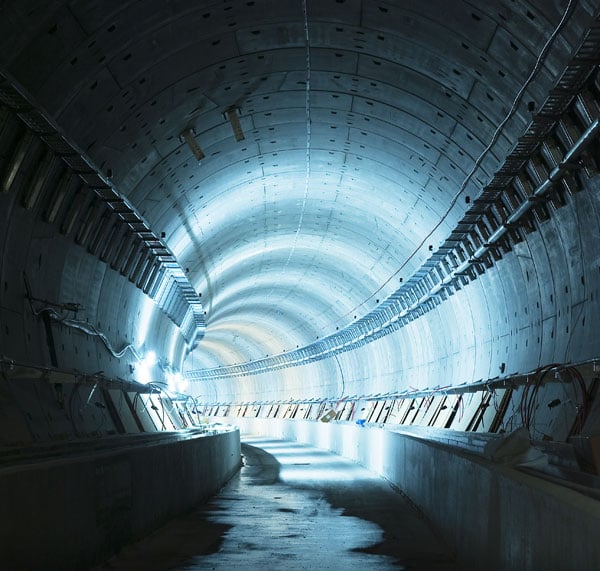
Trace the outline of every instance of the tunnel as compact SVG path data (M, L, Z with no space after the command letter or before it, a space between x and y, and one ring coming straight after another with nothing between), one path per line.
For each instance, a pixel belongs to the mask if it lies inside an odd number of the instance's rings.
M214 495L244 467L269 453L281 464L279 441L328 451L375 473L437 530L456 569L595 569L599 567L600 480L600 319L600 6L593 0L64 0L10 0L0 3L0 318L1 536L7 569L88 569ZM397 568L434 569L413 561Z

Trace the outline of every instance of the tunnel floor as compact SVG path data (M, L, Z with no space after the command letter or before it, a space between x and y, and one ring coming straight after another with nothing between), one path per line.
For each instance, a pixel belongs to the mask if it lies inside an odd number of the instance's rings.
M353 569L450 571L456 569L443 543L414 506L384 480L354 463L331 453L294 442L248 436L242 445L244 464L240 472L209 502L174 520L148 537L128 547L96 570L129 571L133 570L178 571L249 569L254 570L332 570Z

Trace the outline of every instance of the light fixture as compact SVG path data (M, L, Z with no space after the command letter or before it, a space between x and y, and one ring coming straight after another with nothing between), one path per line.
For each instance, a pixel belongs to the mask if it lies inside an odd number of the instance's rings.
M140 361L137 368L137 372L136 376L139 383L144 384L148 384L153 382L152 375L152 368L156 365L157 361L157 357L155 351L149 350Z
M181 372L177 372L167 371L166 375L169 391L181 393L185 391L189 386L189 382L182 376Z
M239 115L239 108L231 107L225 111L225 115L226 119L230 122L234 136L237 142L242 142L245 138L241 125Z
M197 141L195 137L195 130L192 128L186 128L180 135L180 140L186 143L192 152L195 158L200 162L205 156Z

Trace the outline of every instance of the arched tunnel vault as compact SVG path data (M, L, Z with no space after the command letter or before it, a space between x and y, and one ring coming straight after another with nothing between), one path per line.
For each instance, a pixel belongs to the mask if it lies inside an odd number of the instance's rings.
M596 354L593 342L598 282L597 180L590 169L577 173L577 190L536 217L530 232L519 231L483 258L454 279L451 292L432 301L418 289L414 309L395 296L401 285L440 281L428 264L464 225L476 202L530 125L598 16L595 1L555 0L474 2L353 0L203 1L177 2L5 2L0 29L0 67L7 78L89 158L172 251L204 304L206 329L196 348L143 292L148 276L136 276L138 288L121 277L112 264L91 255L46 221L43 206L20 212L23 201L17 191L1 194L3 227L2 318L6 323L2 354L47 365L52 355L33 351L36 341L45 347L44 329L23 301L22 273L26 272L38 298L85 305L80 315L110 340L115 349L128 345L139 352L155 350L171 370L201 369L190 391L210 401L339 397L466 382L526 370L554 361L583 359ZM97 338L57 325L53 341L59 365L129 377L134 355L108 355ZM302 360L318 342L335 335L338 348L350 341L349 325L364 336L332 355L321 351L319 361ZM18 130L10 118L1 149L3 164L9 166ZM226 369L269 358L265 371Z

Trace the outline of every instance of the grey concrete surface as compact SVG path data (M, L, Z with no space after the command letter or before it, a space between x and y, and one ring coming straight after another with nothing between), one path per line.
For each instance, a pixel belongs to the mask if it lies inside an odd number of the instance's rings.
M597 356L600 302L598 137L582 161L563 161L554 151L572 146L552 137L546 154L505 175L511 182L490 196L484 191L548 98L555 99L558 82L589 30L591 38L579 66L591 74L558 90L579 104L567 114L566 138L575 142L598 116L598 0L391 1L351 0L180 0L176 2L7 0L1 4L0 33L0 354L11 360L133 380L143 369L128 348L155 352L162 364L142 381L163 381L165 371L202 370L271 359L292 363L296 354L332 335L378 335L372 311L396 324L406 305L418 304L414 320L373 343L306 365L195 383L190 390L201 403L339 399L469 382ZM314 442L355 458L397 482L432 515L472 568L485 559L489 569L599 569L597 507L489 466L404 437L330 426L310 435ZM13 473L0 490L1 525L7 529L4 567L16 556L46 558L28 568L81 568L81 561L56 556L69 547L91 550L105 541L114 546L130 538L128 497L139 487L145 493L132 510L141 517L171 515L169 498L185 493L219 455L216 450L184 473L182 456L147 458L105 466L100 455L67 472ZM144 291L159 243L140 245L139 227L130 225L98 189L98 175L115 186L174 255L205 306L207 331L198 347L189 346L181 330ZM443 246L459 235L466 259L528 197L558 160L569 169L552 200L536 197L534 213L514 227L507 242L478 262L472 277L457 280L432 310L419 301L434 281L450 277L447 269L429 273L428 261L440 255L440 268L458 263ZM33 404L27 412L51 434L57 432L34 391L22 400ZM246 140L235 137L225 114L235 108ZM87 166L64 147L64 137L91 159ZM205 156L202 161L180 134L189 130ZM175 308L178 299L161 276L158 283ZM300 439L307 426L299 422L289 434ZM24 542L15 535L14 522L29 532ZM22 94L29 102L22 106L8 87ZM114 248L104 247L113 230ZM12 401L0 393L1 408Z
M463 454L451 448L378 428L364 428L348 423L327 423L298 420L235 418L243 434L261 435L266 438L283 438L325 448L358 462L384 477L406 493L434 524L456 553L457 568L467 571L504 571L525 570L561 571L565 570L594 571L600 568L600 545L597 540L597 531L600 527L600 502L577 492L518 471L513 468L487 461L473 455Z
M116 359L96 337L53 322L51 336L25 300L24 273L36 299L79 304L77 319L105 334L117 351L129 344L152 349L178 370L199 370L268 358L292 359L293 352L335 334L375 327L360 322L410 281L452 235L475 232L475 223L458 224L473 205L548 96L598 14L598 2L531 0L400 2L296 0L139 2L3 1L0 36L0 71L92 161L171 249L205 306L207 329L204 341L191 353L180 330L142 290L145 257L136 251L136 231L123 223L110 253L101 248L115 223L112 209L92 191L98 181L81 179L59 159L48 173L39 167L47 147L37 139L26 145L24 122L13 112L0 112L0 170L4 185L0 197L0 352L13 359L46 366L53 362L47 345L52 339L57 366L130 379L137 361L130 354ZM482 275L429 312L382 339L310 365L194 385L194 395L207 402L331 398L467 382L530 369L555 361L576 361L595 356L598 327L598 181L593 167L574 164L563 207L548 204L550 218L534 220L535 231L523 230ZM190 127L206 157L199 163L179 134ZM224 112L237 107L245 141L237 141ZM587 63L592 68L597 52L597 38L589 48ZM401 307L393 303L383 321L400 315ZM557 34L541 58L542 46ZM513 102L516 112L504 123ZM577 134L588 125L578 121Z
M295 442L259 437L246 437L243 444L244 468L216 497L185 516L177 519L145 539L125 549L118 555L95 571L161 571L170 570L185 571L246 569L251 570L291 570L320 569L325 570L360 569L395 570L400 569L449 571L455 569L447 548L411 502L392 489L389 483L356 464L332 453Z
M213 494L238 470L240 462L239 432L231 431L226 433L172 442L149 443L124 449L84 454L74 458L66 457L0 469L0 539L1 567L13 571L81 571L107 558L128 542L146 535L170 519Z

